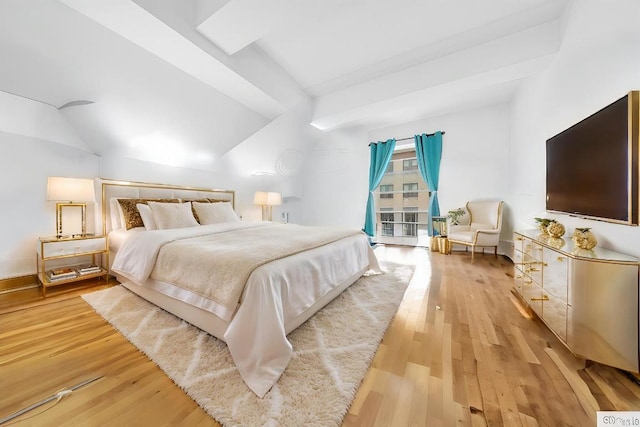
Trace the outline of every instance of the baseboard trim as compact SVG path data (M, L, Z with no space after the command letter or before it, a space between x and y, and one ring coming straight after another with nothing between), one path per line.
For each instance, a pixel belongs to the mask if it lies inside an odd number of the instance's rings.
M4 279L0 279L0 291L5 291L14 289L21 288L31 285L36 285L38 282L37 275L33 274L33 275L24 276Z

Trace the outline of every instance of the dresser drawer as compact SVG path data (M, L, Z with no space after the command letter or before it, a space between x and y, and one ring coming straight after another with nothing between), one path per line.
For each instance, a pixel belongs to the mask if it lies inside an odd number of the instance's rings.
M513 258L514 268L520 271L521 272L525 271L524 270L523 261L524 263L524 257L522 252L518 250L515 250L513 254Z
M542 317L545 322L558 336L562 341L567 342L567 312L568 308L566 302L559 298L555 297L555 296L545 292L544 294L544 298L549 298L543 301L543 315Z
M522 295L525 301L535 313L537 313L541 318L543 313L542 308L542 303L544 298L542 288L537 284L527 277L525 277L522 283Z
M543 253L543 246L539 244L528 239L526 239L523 244L523 253L529 258L534 261L542 261Z
M42 242L42 257L47 258L58 257L86 253L105 251L107 247L106 241L106 237L98 237L100 238L62 241Z

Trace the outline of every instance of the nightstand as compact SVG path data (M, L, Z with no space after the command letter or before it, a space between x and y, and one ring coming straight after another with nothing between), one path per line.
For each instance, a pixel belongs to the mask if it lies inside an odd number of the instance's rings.
M40 237L37 249L37 274L43 289L43 294L46 298L46 291L48 287L99 277L103 277L108 282L109 254L108 250L107 237L102 235L73 235L75 236L51 237ZM101 255L105 255L106 270L102 265Z

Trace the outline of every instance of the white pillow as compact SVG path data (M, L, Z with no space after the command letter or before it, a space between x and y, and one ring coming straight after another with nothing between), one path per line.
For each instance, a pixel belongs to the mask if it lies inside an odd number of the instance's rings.
M146 204L138 203L136 206L139 212L146 230L157 230L158 228L156 223L152 212L150 207Z
M199 225L192 212L190 203L169 203L153 202L149 201L148 203L154 218L156 225L158 229L169 229L191 227Z
M110 209L111 229L117 229L124 228L124 222L123 218L124 216L117 197L111 197L109 201Z
M231 203L227 202L206 203L192 202L201 225L234 222L240 222L239 218L233 210Z

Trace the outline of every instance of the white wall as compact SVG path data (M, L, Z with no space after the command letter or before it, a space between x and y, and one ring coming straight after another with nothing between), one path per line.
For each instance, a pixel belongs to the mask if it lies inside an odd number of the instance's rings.
M331 132L321 136L304 167L301 177L302 193L297 201L285 203L282 208L290 213L290 222L309 225L329 225L361 229L364 224L364 214L367 196L369 159L368 138L366 132L360 129L350 129Z
M418 133L431 133L437 130L445 130L440 176L439 199L442 213L464 205L468 200L486 198L508 200L509 125L509 105L503 104L371 131L359 130L340 130L328 133L318 142L317 146L305 168L302 207L294 213L301 216L299 222L307 224L326 224L362 228L367 195L369 164L369 142L393 138L411 137ZM507 218L504 235L508 237L510 226Z
M633 0L618 0L614 2L606 2L595 0L574 0L569 11L565 35L562 46L555 60L545 71L529 79L519 92L512 104L511 120L512 138L511 159L511 197L516 229L534 228L533 218L537 216L555 217L567 227L569 234L576 227L592 227L601 246L640 257L640 228L545 213L545 141L549 138L623 96L629 91L640 89L640 27L637 20L640 15L640 2Z
M2 200L2 220L0 224L0 279L31 274L36 272L36 244L38 236L51 236L56 234L55 211L55 203L46 201L48 176L62 176L82 178L94 178L99 172L99 158L91 153L51 141L0 131L0 144L4 153L0 157L0 200ZM90 218L94 215L95 209L93 205L89 205L87 211L88 218L87 225L88 231L95 231Z

